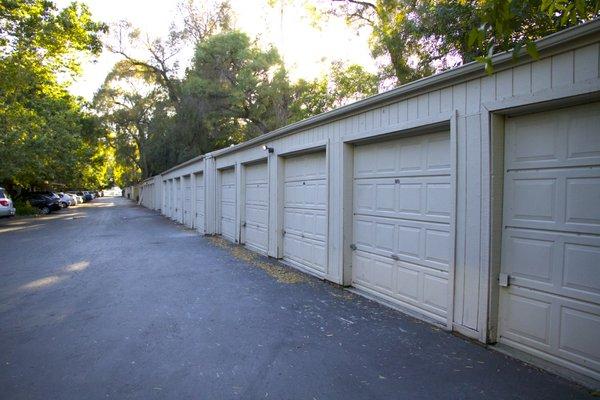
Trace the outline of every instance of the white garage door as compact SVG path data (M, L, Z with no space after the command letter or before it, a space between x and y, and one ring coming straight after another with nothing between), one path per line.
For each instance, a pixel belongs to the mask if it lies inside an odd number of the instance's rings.
M195 219L196 217L195 227L201 234L205 233L205 218L204 195L204 183L203 174L195 174L196 183L195 210Z
M285 159L284 218L284 229L283 252L284 259L292 264L308 270L320 276L326 274L326 253L327 212L326 159L325 151Z
M191 177L186 175L183 179L184 190L183 197L183 214L184 212L183 220L185 225L189 227L193 227L192 214L192 194Z
M364 145L355 146L354 171L354 210L353 229L355 249L353 253L352 273L353 285L441 322L446 322L448 306L448 275L452 247L450 229L452 200L450 136L448 132L441 132Z
M509 275L509 287L500 287L499 341L591 376L600 380L600 235L600 102L589 105L506 119L504 199L501 273Z
M169 212L168 216L173 219L174 219L175 211L175 207L174 182L171 178L171 180L169 180Z
M236 176L234 168L224 170L220 171L221 180L220 195L220 233L226 238L234 242L236 241L236 231L235 227L236 213Z
M182 202L181 183L181 179L177 177L174 181L175 189L175 220L176 220L181 223L183 214L182 209Z
M168 195L168 181L163 181L162 188L163 186L162 194L163 198L162 201L161 210L164 215L168 215L169 200Z
M246 246L261 253L266 254L268 245L268 198L269 194L268 181L268 171L266 161L258 164L252 164L245 167L245 191L244 220L242 224L244 228L244 242Z

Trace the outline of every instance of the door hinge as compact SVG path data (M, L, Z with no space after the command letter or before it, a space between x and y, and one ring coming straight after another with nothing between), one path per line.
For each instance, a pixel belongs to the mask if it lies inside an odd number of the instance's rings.
M286 230L282 230L282 235L286 235Z
M499 276L499 286L504 287L508 287L510 284L510 275L506 273L500 273Z
M357 246L354 244L350 244L350 246L349 246L352 251L353 249L353 251L357 249Z
M246 222L243 222L242 225L242 227L246 227Z

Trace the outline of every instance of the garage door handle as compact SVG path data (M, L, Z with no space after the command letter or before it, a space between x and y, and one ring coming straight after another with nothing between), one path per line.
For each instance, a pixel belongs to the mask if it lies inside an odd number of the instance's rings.
M392 254L391 257L393 260L397 261L399 260L399 256L395 254Z

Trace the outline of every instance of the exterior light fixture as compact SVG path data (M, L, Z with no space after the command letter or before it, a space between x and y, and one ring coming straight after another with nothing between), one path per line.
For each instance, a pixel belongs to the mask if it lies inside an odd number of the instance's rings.
M266 146L267 145L263 145L262 148L262 150L267 151L270 153L273 153L274 152L274 148Z

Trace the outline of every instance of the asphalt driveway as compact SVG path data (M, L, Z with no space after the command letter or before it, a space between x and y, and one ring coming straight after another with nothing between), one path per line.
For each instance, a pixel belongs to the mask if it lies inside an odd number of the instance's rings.
M455 336L380 305L215 239L203 238L151 211L119 198L106 198L44 218L0 220L0 399L381 399L567 399L592 397L589 392L572 383Z

